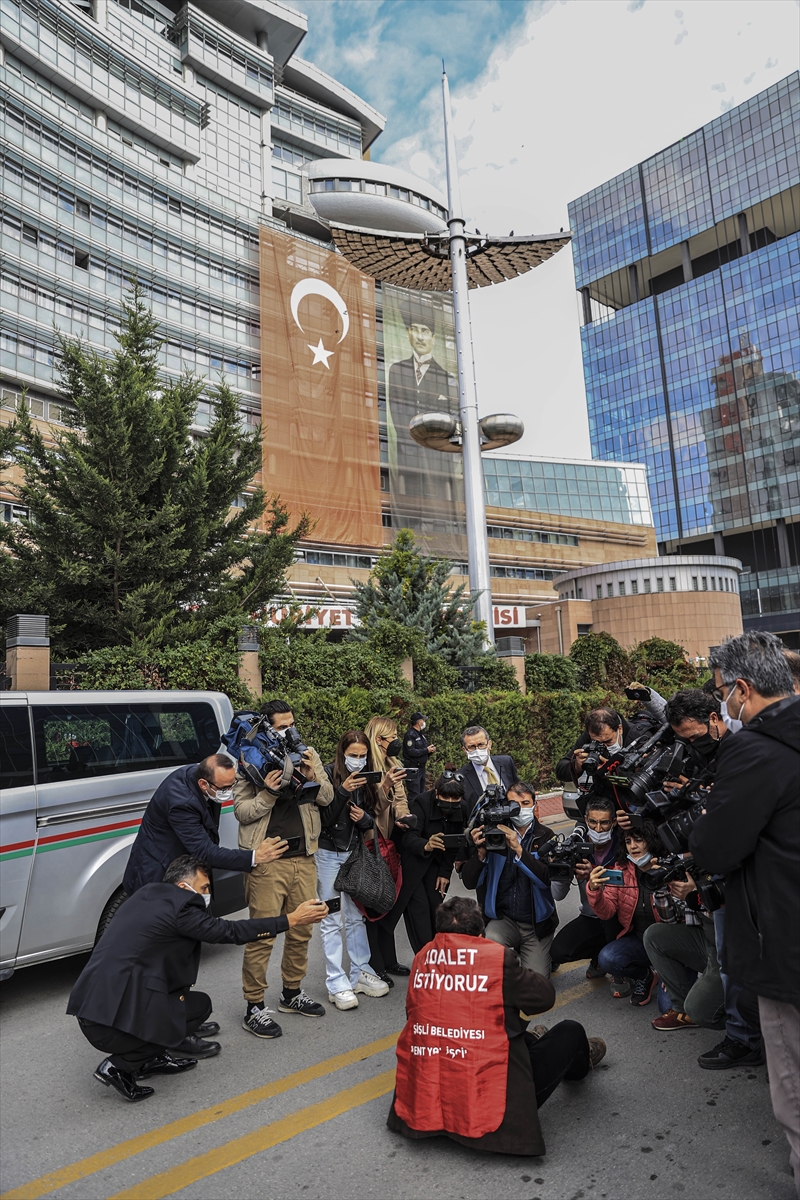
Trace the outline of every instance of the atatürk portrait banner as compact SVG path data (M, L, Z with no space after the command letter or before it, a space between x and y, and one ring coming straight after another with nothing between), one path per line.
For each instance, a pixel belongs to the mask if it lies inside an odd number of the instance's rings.
M305 510L316 521L313 538L324 543L381 547L384 540L381 515L375 303L375 283L337 254L262 226L260 233L260 294L262 357L263 482L266 492L277 492L295 519Z

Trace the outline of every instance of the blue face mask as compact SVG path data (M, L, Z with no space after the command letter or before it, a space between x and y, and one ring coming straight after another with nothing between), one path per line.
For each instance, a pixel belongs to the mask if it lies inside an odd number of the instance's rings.
M637 858L629 854L627 856L630 862L632 862L636 867L641 868L647 865L652 860L652 855L649 851Z

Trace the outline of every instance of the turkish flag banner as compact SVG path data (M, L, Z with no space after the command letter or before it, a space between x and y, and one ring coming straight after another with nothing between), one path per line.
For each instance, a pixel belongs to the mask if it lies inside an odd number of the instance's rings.
M499 1128L505 1114L508 1065L508 1047L503 1000L504 947L486 939L457 934L440 933L415 956L406 999L407 1022L398 1040L395 1111L411 1129L419 1131L444 1131L476 1139Z
M260 230L260 292L262 359L263 483L266 493L278 493L295 521L305 510L316 523L312 534L316 542L380 548L384 541L381 512L375 293L374 280L358 271L339 254L262 226Z

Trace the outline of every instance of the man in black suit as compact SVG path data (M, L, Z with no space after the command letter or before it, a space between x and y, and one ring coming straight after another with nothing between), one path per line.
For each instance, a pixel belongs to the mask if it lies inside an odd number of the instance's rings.
M105 1086L112 1086L131 1103L152 1096L153 1088L138 1085L137 1076L147 1078L155 1074L178 1075L198 1065L195 1058L175 1058L167 1048L180 1049L187 1038L192 1038L211 1014L212 1002L206 994L189 990L197 979L202 942L241 944L274 937L292 927L320 922L329 910L323 901L309 900L285 916L225 922L206 911L210 896L209 868L201 860L185 854L169 866L162 882L145 884L123 905L101 938L72 991L66 1012L76 1016L86 1039L108 1055L93 1073ZM219 1032L219 1025L209 1022L205 1032Z
M191 854L212 868L249 873L256 864L269 862L280 856L279 838L266 839L254 850L230 849L219 846L219 826L222 804L233 799L233 786L236 776L236 766L229 756L215 753L200 762L178 768L159 785L148 805L133 845L123 880L123 887L129 896L148 883L161 882L168 865L181 855Z
M492 742L486 730L482 726L474 725L465 729L462 736L462 742L468 761L459 768L464 780L465 792L464 798L466 819L471 817L480 798L490 784L502 783L507 792L519 777L513 760L509 755L492 755Z

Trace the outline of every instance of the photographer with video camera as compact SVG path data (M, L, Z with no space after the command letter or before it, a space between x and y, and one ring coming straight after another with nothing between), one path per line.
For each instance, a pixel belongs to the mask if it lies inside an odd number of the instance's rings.
M269 833L269 842L282 852L278 859L256 867L245 878L246 895L251 918L276 917L317 896L317 874L314 860L321 826L319 810L332 802L333 786L315 749L301 743L290 704L275 698L260 709L274 735L293 751L294 761L287 753L285 770L273 769L264 776L264 787L259 789L250 777L238 777L234 789L234 812L239 824L239 845L247 850L260 844ZM265 1006L266 975L274 943L272 939L249 943L245 948L242 973L246 1011L242 1026L261 1039L281 1037L282 1030ZM283 986L278 1005L280 1012L318 1017L325 1015L325 1008L304 993L302 983L307 971L310 925L291 927L284 936L281 970Z
M597 866L614 865L618 855L621 836L615 822L615 809L611 800L591 798L588 802L585 816L586 836L592 845L592 851L577 862L565 881L555 880L551 883L555 900L563 900L568 892L572 876L577 879L580 897L580 914L558 931L551 946L552 970L564 963L589 958L590 962L586 972L586 979L599 978L605 974L598 965L597 956L606 944L615 939L619 931L619 923L616 916L608 920L601 920L590 905L586 892L587 883L592 870Z
M619 979L633 983L630 993L623 987L612 993L617 999L630 994L630 1003L635 1006L645 1006L650 1002L657 979L650 965L643 941L646 930L656 922L655 894L643 885L643 878L653 865L661 845L655 825L649 821L642 821L641 828L625 830L617 857L618 871L603 865L592 867L587 884L587 897L592 908L600 919L607 920L617 916L621 931L599 951L597 958L599 969Z
M326 982L329 1002L342 1011L358 1007L358 994L381 998L388 993L388 985L370 970L370 950L364 915L348 893L337 891L334 885L340 869L347 861L361 834L373 828L374 821L370 812L375 806L374 784L361 773L373 771L366 732L351 729L343 734L337 745L334 761L325 766L325 771L334 787L333 801L320 812L322 826L316 856L318 895L329 903L340 904L340 909L329 913L319 926L326 969ZM343 942L346 946L349 960L349 976L343 968Z
M726 974L758 998L773 1108L787 1135L796 1185L800 1191L800 964L798 917L800 910L800 786L800 700L793 690L793 680L780 638L766 632L749 631L716 647L709 657L718 696L732 718L743 722L742 729L726 739L720 751L713 791L689 835L689 850L707 869L725 876L725 934L721 964Z
M491 785L472 819L469 835L473 849L461 869L462 884L470 890L476 889L478 900L487 919L486 938L517 950L523 966L549 978L550 972L550 948L558 921L552 892L549 866L537 856L538 848L555 837L553 831L538 822L535 792L531 785L519 780L506 793L501 785Z
M402 908L406 931L414 954L433 938L436 911L446 897L457 855L464 856L466 845L465 837L464 784L462 776L450 767L437 778L434 789L422 793L410 801L410 812L418 818L418 826L403 833L401 853L403 880L397 906Z

